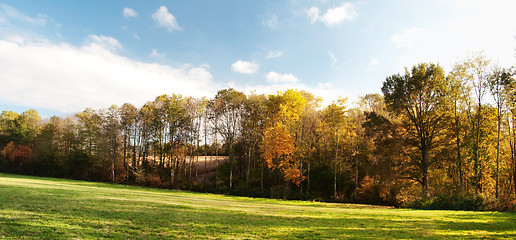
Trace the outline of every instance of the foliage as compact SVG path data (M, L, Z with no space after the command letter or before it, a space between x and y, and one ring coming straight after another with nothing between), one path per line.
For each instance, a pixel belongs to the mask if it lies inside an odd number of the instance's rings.
M308 92L290 89L269 95L251 93L247 95L234 89L223 89L211 98L197 98L163 94L137 108L129 103L102 109L88 109L67 117L52 116L43 120L34 109L19 113L4 110L0 115L0 171L14 173L108 182L259 197L365 203L398 206L404 206L427 196L421 205L434 207L459 206L476 210L475 196L480 195L490 200L482 205L485 209L512 209L511 200L516 192L516 87L513 68L494 67L481 52L476 54L457 63L448 75L438 64L422 63L406 69L405 73L389 76L384 80L381 94L367 94L354 103L341 98L323 106L323 99ZM495 101L486 99L490 94Z

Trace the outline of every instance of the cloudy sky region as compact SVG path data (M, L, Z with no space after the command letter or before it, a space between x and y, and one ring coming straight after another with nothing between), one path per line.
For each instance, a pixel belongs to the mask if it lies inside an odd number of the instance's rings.
M353 99L368 93L379 93L384 78L420 62L437 62L447 70L457 61L466 57L470 52L483 50L496 63L503 66L516 65L515 51L516 47L516 1L498 1L452 0L418 1L408 0L374 1L291 0L279 1L146 1L124 0L98 1L0 0L0 109L21 112L33 107L45 116L68 114L80 111L87 107L98 108L129 102L138 106L162 94L179 94L197 97L213 97L218 90L230 87L249 93L253 91L268 94L291 88L307 90L328 100L335 99L339 96Z

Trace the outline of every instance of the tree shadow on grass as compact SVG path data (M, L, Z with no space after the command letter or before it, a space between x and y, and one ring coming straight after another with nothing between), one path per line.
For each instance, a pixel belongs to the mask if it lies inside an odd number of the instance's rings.
M503 213L435 212L445 217L433 219L428 217L434 212L428 211L410 215L411 211L398 211L394 210L374 211L363 208L350 211L344 208L335 208L336 212L317 212L318 208L292 205L284 208L287 203L277 204L270 202L246 202L229 198L196 200L193 195L179 197L168 194L156 194L152 191L121 192L112 189L90 192L71 189L37 189L20 186L11 186L0 194L0 236L35 239L108 238L121 239L207 238L230 238L249 239L264 238L287 239L305 238L310 239L341 238L374 239L424 238L431 239L456 238L516 238L516 215ZM212 201L222 205L210 206ZM327 211L330 205L323 205ZM231 203L222 204L226 200Z

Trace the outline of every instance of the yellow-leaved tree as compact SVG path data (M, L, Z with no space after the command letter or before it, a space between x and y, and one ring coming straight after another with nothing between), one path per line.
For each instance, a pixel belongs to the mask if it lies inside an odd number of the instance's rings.
M294 127L305 109L306 100L303 96L302 92L295 90L287 90L283 92L279 92L275 95L269 95L268 104L269 117L265 129L261 148L262 150L262 156L268 168L279 171L284 181L299 185L302 181L304 177L300 174L299 161L294 155L296 149L294 135Z

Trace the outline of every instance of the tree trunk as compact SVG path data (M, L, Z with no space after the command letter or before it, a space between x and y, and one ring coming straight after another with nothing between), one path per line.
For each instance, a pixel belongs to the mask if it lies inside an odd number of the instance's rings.
M338 196L337 191L337 175L338 151L338 139L339 137L337 132L334 134L336 135L335 150L335 157L334 162L335 160L334 167L334 199L336 200Z
M136 147L137 143L136 145L137 138L136 136L137 132L137 128L135 127L134 137L133 142L133 150L132 163L132 167L133 169L136 168Z
M337 193L337 161L335 158L334 174L334 199L336 200L338 196Z
M251 164L251 144L249 145L248 154L247 170L246 175L246 191L248 190L249 186L249 180Z
M308 161L307 172L307 194L310 199L310 161Z
M302 199L303 187L303 183L302 179L303 175L303 158L301 158L300 161L300 186L299 184L300 190L300 199Z
M218 183L218 170L219 160L218 156L219 156L218 152L217 137L217 133L215 133L215 139L216 155L216 169L215 173L216 171L215 185L215 189L217 189Z
M204 139L205 152L204 165L204 170L203 187L207 186L206 185L207 175L208 175L207 168L207 154L208 149L207 138L207 130L206 121L205 119L205 124ZM204 118L206 119L208 118Z
M262 161L261 168L261 174L260 178L261 188L262 194L264 194L264 183L263 179L264 180L263 176L264 170L264 166Z
M174 186L175 175L176 159L173 155L173 154L171 151L170 158L170 187L173 188Z
M354 197L355 203L357 200L357 195L359 179L359 174L358 157L356 156L354 156L355 160L355 182Z
M512 185L514 193L516 194L516 159L515 157L516 153L515 148L516 140L516 136L514 126L514 121L515 119L513 117L512 122L512 126L511 128L511 124L508 124L510 136L509 139L510 151L511 161L513 168L513 173L512 177L513 181ZM511 121L509 118L508 121Z
M457 159L459 178L459 191L462 195L463 189L464 191L463 182L463 178L462 163L460 151L460 133L459 119L457 111L457 103L455 100L455 106L454 104L455 109L454 113L455 117L456 142L457 148Z
M477 123L476 135L474 149L474 164L475 184L475 194L478 194L480 186L481 170L479 158L479 150L480 132L481 112L481 97L480 99L479 97L478 102Z
M423 198L428 198L428 169L429 165L428 160L428 150L426 146L423 146L421 150L422 150L422 162L421 164L423 177L422 182L422 190Z
M233 177L233 156L233 151L232 140L230 140L229 147L229 153L230 169L229 184L229 188L232 189Z
M124 167L127 173L128 166L126 161L127 153L127 130L124 134L124 138L123 142L124 140L123 153L123 161Z
M233 165L234 164L230 163L230 173L229 180L230 180L229 184L229 188L232 189L233 172Z
M500 130L501 118L500 107L498 107L498 116L497 121L498 119L497 138L497 147L496 166L496 192L495 194L497 199L499 196L499 161L500 143Z

